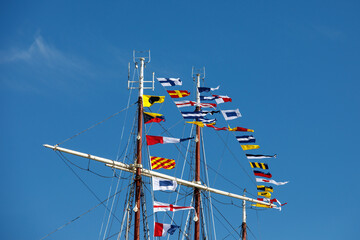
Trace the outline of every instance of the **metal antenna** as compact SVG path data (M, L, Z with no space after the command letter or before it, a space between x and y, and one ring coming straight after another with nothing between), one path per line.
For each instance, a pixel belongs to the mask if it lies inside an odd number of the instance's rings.
M139 68L139 63L143 63L144 68L145 68L147 63L150 63L151 59L151 57L150 50L143 51L139 51L133 50L133 61L135 66L135 70ZM128 89L139 89L140 87L140 82L137 80L132 82L128 76ZM154 92L155 87L154 86L154 73L151 81L144 81L141 83L152 83L151 87L149 86L143 86L142 89L152 89ZM137 86L130 87L132 83L139 83L139 85ZM130 70L130 65L129 67L129 72Z

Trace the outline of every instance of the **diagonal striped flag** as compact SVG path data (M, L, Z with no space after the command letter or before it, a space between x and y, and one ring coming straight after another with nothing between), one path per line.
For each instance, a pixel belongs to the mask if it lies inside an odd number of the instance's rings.
M167 169L173 169L175 166L176 165L175 160L171 159L168 159L159 157L155 157L151 156L151 168L154 169L158 169L162 168Z
M236 136L237 141L240 143L255 143L256 139L255 141L255 138L251 135L247 136Z
M264 169L268 169L268 165L265 163L251 162L250 161L251 168L257 168Z
M163 87L171 86L175 86L176 85L181 86L182 84L182 80L181 82L180 78L157 78L157 80L161 83Z
M189 94L191 93L186 90L167 90L167 91L171 98L181 98L191 95Z

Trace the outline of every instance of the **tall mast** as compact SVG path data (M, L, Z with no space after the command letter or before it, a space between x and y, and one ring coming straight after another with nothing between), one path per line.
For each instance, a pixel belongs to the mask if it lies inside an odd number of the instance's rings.
M243 215L242 230L241 229L242 233L242 240L246 240L247 238L247 232L246 227L247 229L246 222L246 202L244 199L242 204L243 210ZM247 190L244 190L244 198L245 196L245 191Z
M135 201L135 205L134 209L135 213L134 239L135 240L140 240L140 210L141 190L141 186L142 180L141 182L142 154L142 138L143 116L143 98L142 100L143 94L144 72L144 64L145 58L140 58L140 67L139 86L138 109L138 126L137 143L136 168L135 185L136 183Z
M195 209L195 215L196 213L195 219L197 219L197 221L195 221L195 227L194 240L199 240L200 238L200 202L201 200L200 195L200 191L198 188L194 188ZM196 125L196 140L195 161L195 182L199 184L201 183L200 180L200 126ZM200 94L198 90L198 87L200 87L200 73L196 73L196 102L197 104L196 111L200 111L201 110L200 103Z

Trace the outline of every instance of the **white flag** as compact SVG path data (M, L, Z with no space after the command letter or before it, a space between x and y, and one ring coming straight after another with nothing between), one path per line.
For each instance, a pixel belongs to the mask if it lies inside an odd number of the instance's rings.
M194 207L190 206L180 206L164 203L159 202L155 201L154 202L153 207L153 211L156 212L173 211L173 212L181 210L187 210L194 209Z
M221 110L222 115L223 115L225 120L232 120L238 118L242 116L239 110L240 109L237 109L233 110Z
M177 187L177 182L175 181L154 177L152 177L153 189L154 191L163 190L175 191Z
M261 182L270 183L276 185L284 185L288 183L288 181L284 182L277 182L274 180L270 179L256 178L256 182Z

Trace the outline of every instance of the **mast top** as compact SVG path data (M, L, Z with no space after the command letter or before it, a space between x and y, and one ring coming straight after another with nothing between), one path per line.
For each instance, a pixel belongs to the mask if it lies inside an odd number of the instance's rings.
M143 51L139 51L133 50L133 60L136 69L139 68L139 61L140 63L139 81L134 80L130 80L130 64L129 62L128 71L128 89L139 89L139 96L141 96L142 98L144 88L145 89L150 89L154 91L155 86L154 85L154 74L153 72L153 77L151 81L145 81L144 78L144 67L145 69L147 63L150 63L151 59L150 50ZM139 86L134 86L137 82ZM146 83L146 86L144 86L144 83ZM150 84L151 82L151 86L149 86Z

